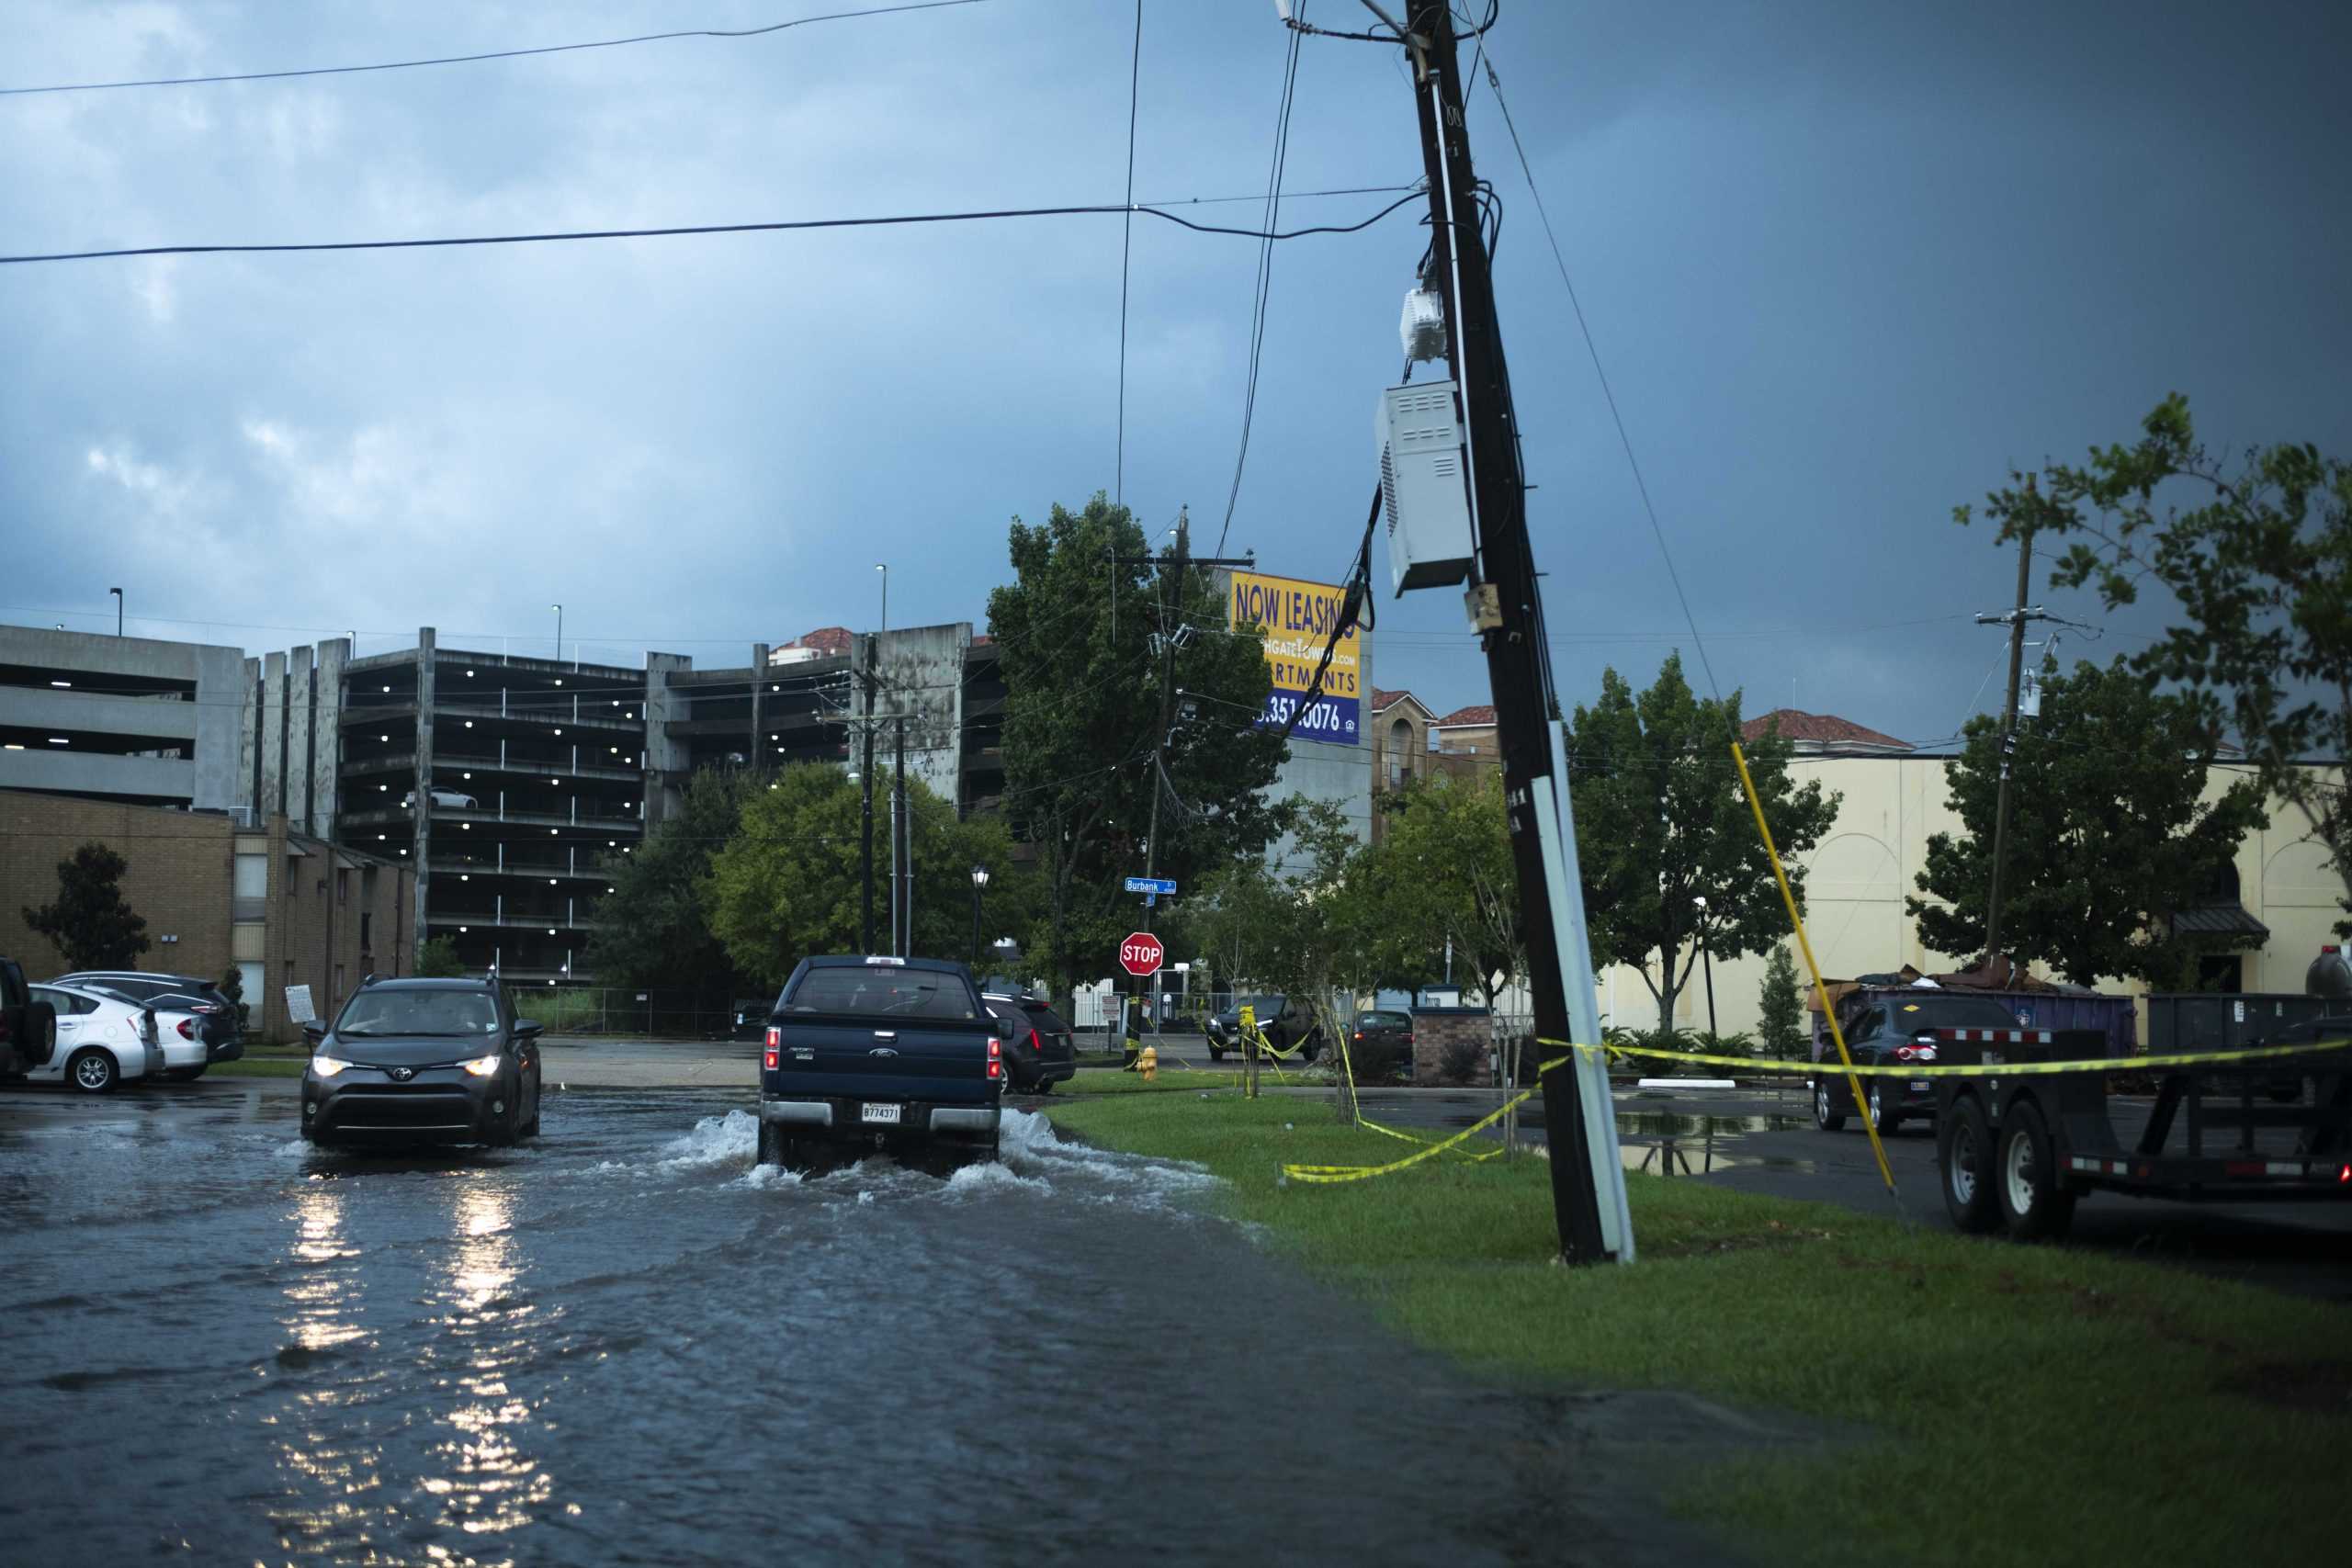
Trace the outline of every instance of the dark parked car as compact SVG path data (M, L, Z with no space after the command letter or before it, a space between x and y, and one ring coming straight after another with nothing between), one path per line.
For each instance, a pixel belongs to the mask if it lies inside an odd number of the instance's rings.
M1410 1013L1396 1010L1374 1009L1357 1015L1348 1048L1355 1077L1359 1083L1411 1082L1413 1076L1412 1047L1414 1043Z
M1010 1088L1019 1092L1050 1093L1053 1084L1070 1078L1076 1073L1074 1035L1069 1025L1039 997L984 992L984 1002L1003 1025L1004 1059Z
M0 956L0 1077L16 1077L48 1063L54 1052L57 1032L54 1006L34 998L20 966L13 960Z
M518 1019L502 987L488 980L369 978L345 1006L332 1026L305 1025L314 1049L301 1083L303 1136L320 1144L372 1144L413 1141L510 1144L540 1131L540 1023Z
M1875 993L1849 1012L1840 1011L1849 1052L1857 1066L1929 1065L1938 1055L1934 1032L1939 1029L2018 1030L2018 1019L1999 1000L1920 987ZM1907 1118L1934 1116L1936 1080L1872 1076L1862 1078L1865 1105L1856 1107L1850 1080L1838 1071L1836 1046L1825 1037L1818 1043L1816 1072L1809 1081L1816 1123L1822 1131L1840 1131L1849 1114L1865 1111L1883 1137Z
M1319 1031L1306 1003L1272 995L1240 998L1234 1007L1212 1015L1205 1026L1211 1059L1221 1061L1227 1051L1239 1052L1238 1016L1241 1006L1252 1007L1258 1029L1276 1050L1284 1050L1300 1043L1305 1060L1313 1063L1323 1047Z
M62 986L96 984L140 1002L160 1013L182 1015L166 1023L167 1028L176 1027L183 1037L200 1038L207 1049L202 1066L170 1069L166 1076L183 1081L198 1077L209 1065L239 1059L244 1053L238 1008L213 982L196 976L137 971L80 971L57 977L52 983Z
M763 1038L768 1018L775 1006L774 998L737 998L732 1007L731 1024L726 1038L738 1042L760 1043Z

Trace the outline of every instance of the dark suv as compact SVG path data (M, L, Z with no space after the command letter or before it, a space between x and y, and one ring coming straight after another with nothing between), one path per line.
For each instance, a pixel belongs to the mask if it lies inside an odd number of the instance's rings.
M332 1026L304 1025L314 1049L302 1080L302 1135L315 1143L472 1142L503 1145L534 1135L540 1130L540 1023L517 1019L503 988L487 979L368 979L345 1006Z
M984 1003L1003 1025L1004 1062L1010 1087L1020 1093L1049 1093L1055 1083L1068 1080L1076 1074L1074 1033L1043 998L1027 993L1009 993L990 990L983 993Z
M1302 1056L1310 1064L1316 1061L1322 1048L1320 1031L1306 1003L1278 995L1241 998L1235 1007L1211 1015L1205 1026L1210 1058L1221 1061L1227 1051L1240 1052L1238 1019L1241 1005L1251 1006L1257 1027L1275 1051L1288 1051L1294 1044L1302 1046Z

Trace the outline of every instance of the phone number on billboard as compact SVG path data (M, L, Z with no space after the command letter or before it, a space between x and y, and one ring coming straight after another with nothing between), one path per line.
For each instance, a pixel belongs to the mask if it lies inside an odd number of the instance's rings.
M1306 705L1291 734L1295 738L1317 740L1354 742L1357 729L1357 705L1351 701L1321 700ZM1259 724L1262 728L1279 728L1289 721L1293 713L1300 711L1300 698L1277 692L1268 695L1265 712Z

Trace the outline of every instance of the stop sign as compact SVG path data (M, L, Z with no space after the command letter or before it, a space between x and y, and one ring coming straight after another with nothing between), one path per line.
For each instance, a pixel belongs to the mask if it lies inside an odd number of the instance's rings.
M1150 976L1161 968L1164 957L1164 947L1159 939L1148 932L1139 931L1130 933L1120 945L1119 955L1122 964L1130 975L1139 977Z

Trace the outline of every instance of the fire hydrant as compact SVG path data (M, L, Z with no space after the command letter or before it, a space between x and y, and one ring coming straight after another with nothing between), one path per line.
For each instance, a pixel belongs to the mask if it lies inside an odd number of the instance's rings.
M1148 1081L1155 1078L1158 1060L1156 1046L1147 1043L1142 1048L1137 1060L1136 1068L1141 1077Z

